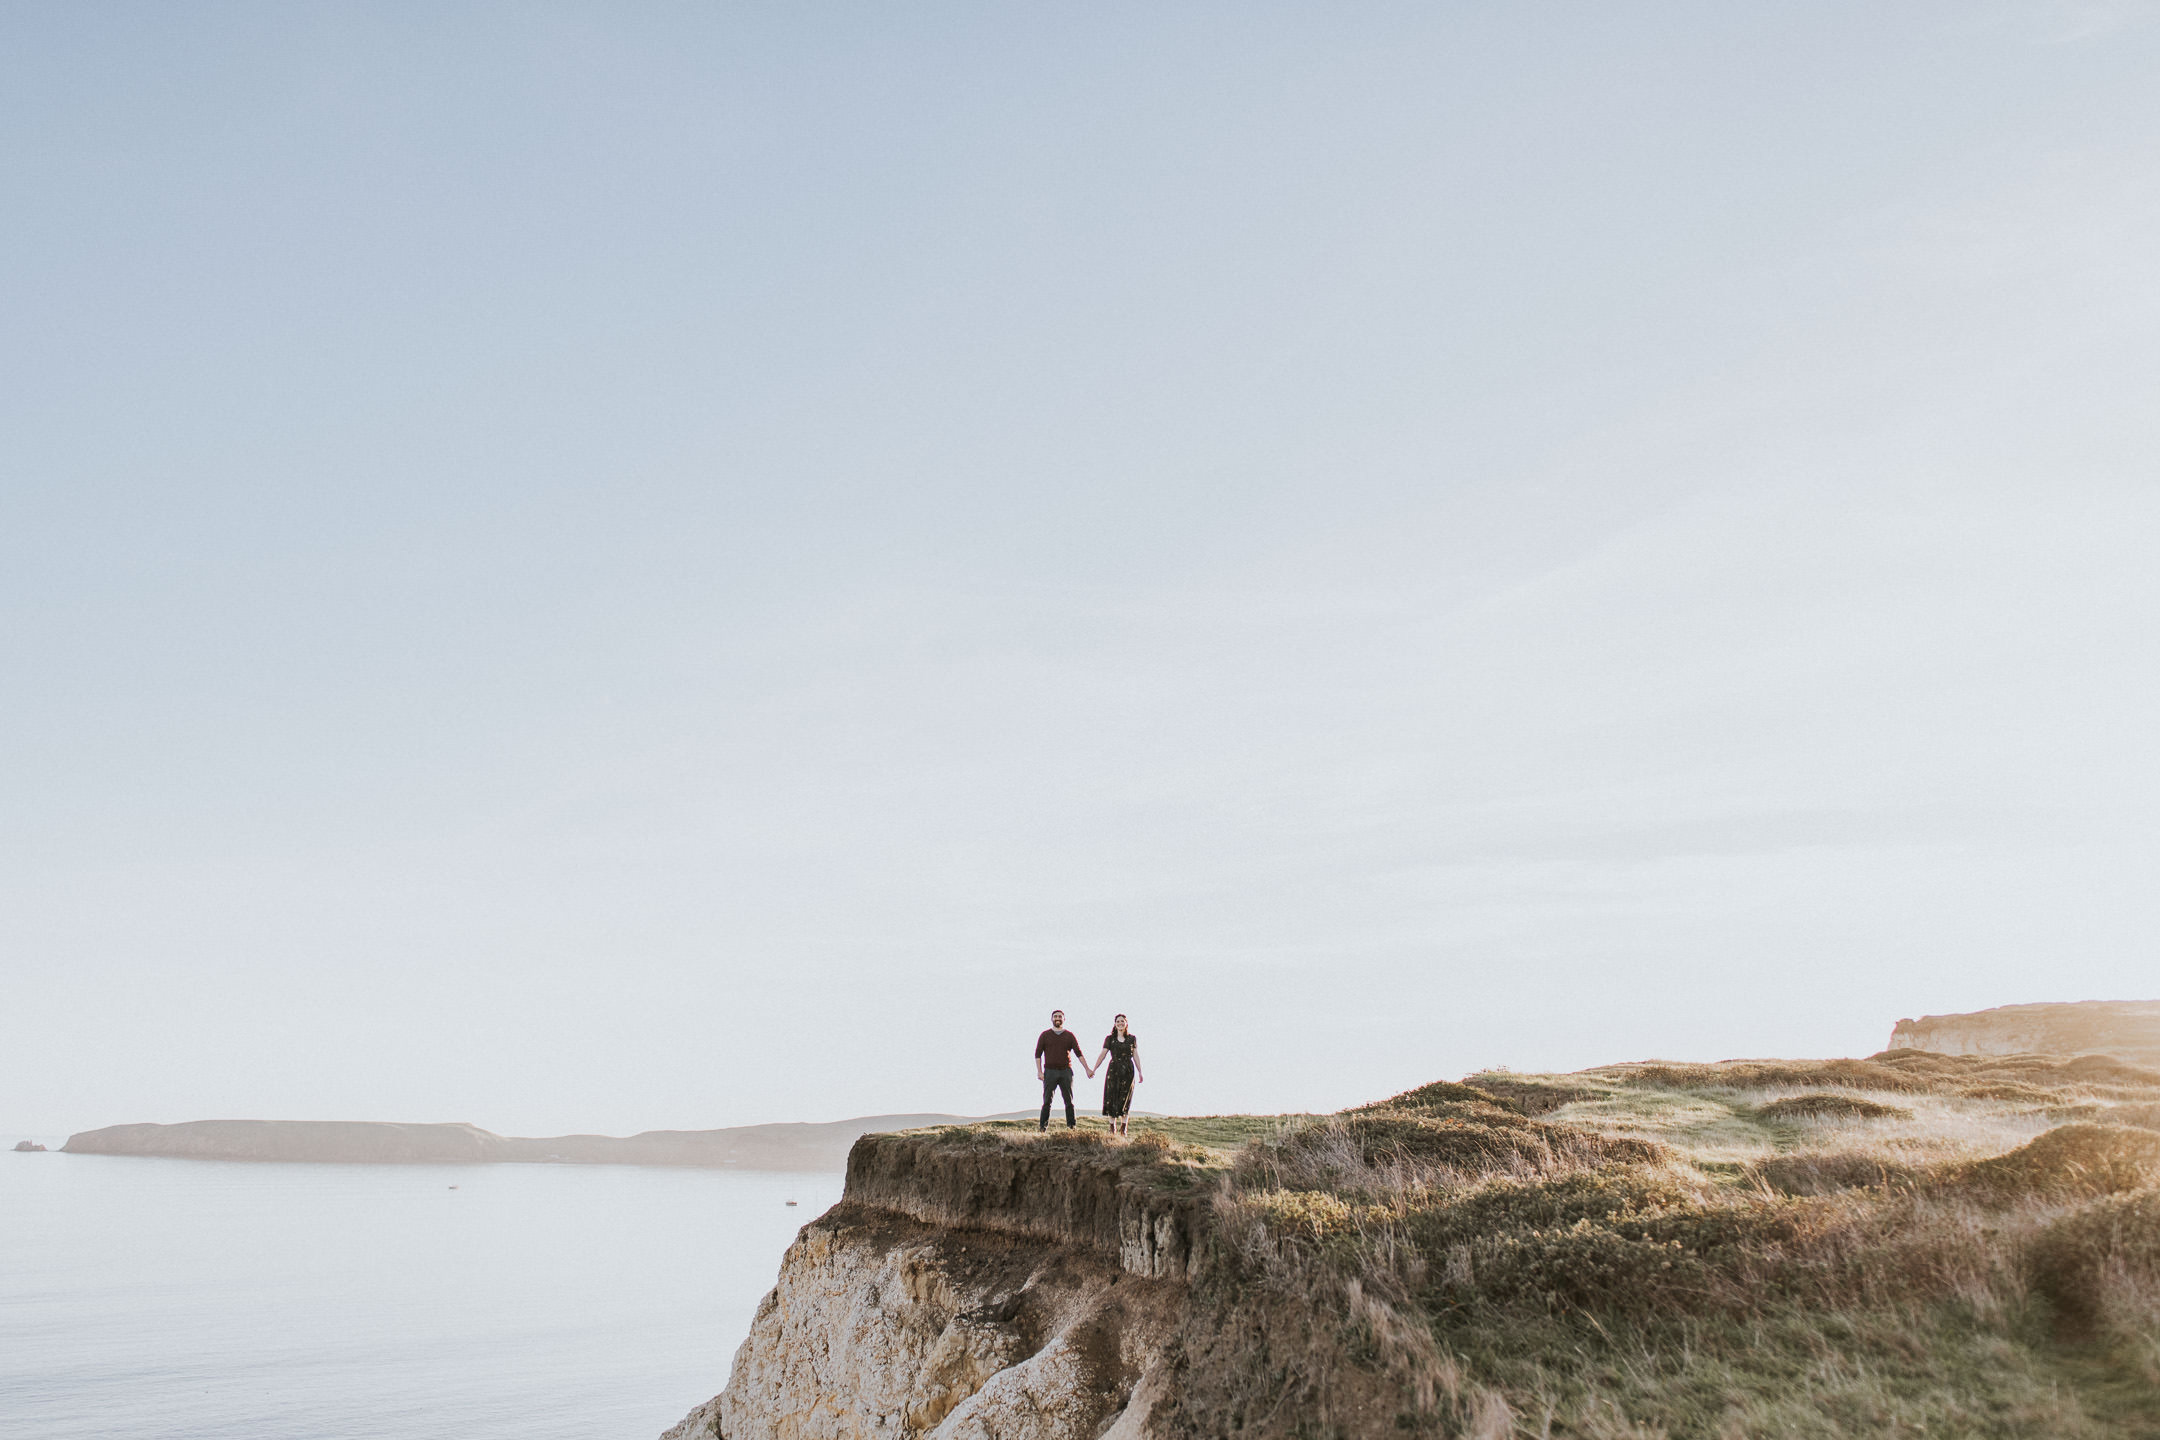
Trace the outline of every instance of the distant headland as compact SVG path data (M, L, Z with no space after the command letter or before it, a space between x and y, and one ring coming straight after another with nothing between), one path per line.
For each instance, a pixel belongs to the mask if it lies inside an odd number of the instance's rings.
M842 1169L851 1146L861 1135L968 1122L972 1117L925 1113L870 1116L824 1123L781 1123L691 1131L649 1131L626 1137L576 1135L536 1138L502 1136L470 1124L337 1121L210 1120L168 1124L124 1124L73 1134L62 1148L65 1153L238 1161L395 1164L545 1163L634 1165L805 1171Z
M1982 1011L1898 1020L1888 1043L1889 1050L1914 1049L1950 1054L2003 1055L2026 1053L2069 1055L2104 1054L2145 1066L2160 1066L2160 1001L2088 1001L2010 1005Z

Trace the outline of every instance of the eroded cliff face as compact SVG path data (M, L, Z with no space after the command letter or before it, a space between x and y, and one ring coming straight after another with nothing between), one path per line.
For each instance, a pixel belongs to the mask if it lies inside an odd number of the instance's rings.
M762 1304L724 1392L671 1429L663 1440L880 1440L972 1440L1024 1436L1053 1440L1136 1440L1156 1433L1149 1422L1165 1391L1170 1346L1185 1297L1182 1282L1133 1276L1094 1247L926 1222L850 1200L805 1227L783 1261L779 1282Z
M1023 1146L965 1146L912 1134L866 1136L850 1153L845 1194L848 1200L938 1226L982 1230L1054 1242L1114 1263L1127 1274L1146 1278L1188 1280L1198 1257L1197 1239L1206 1209L1206 1187L1186 1172L1133 1161L1134 1151L1114 1147L1047 1144Z
M1909 1053L1854 1060L1609 1066L1577 1076L1492 1077L1492 1088L1443 1081L1337 1115L1247 1129L1218 1116L1177 1121L1125 1143L998 1124L863 1138L851 1153L846 1198L799 1233L720 1394L669 1432L668 1440L1484 1440L1506 1435L1633 1436L1995 1434L2150 1440L2150 1409L2122 1405L2155 1327L2153 1073L2104 1057L1983 1059ZM2031 1034L1997 1014L1972 1038L2032 1050ZM1716 1105L1727 1117L1699 1143L1669 1118ZM1799 1108L1713 1098L1784 1092ZM1579 1122L1555 1094L1595 1098Z
M975 1143L949 1132L865 1136L850 1153L845 1199L799 1233L737 1356L726 1390L668 1432L664 1440L993 1440L1154 1440L1162 1429L1208 1185L1198 1173L1163 1161L1161 1149L1072 1143Z

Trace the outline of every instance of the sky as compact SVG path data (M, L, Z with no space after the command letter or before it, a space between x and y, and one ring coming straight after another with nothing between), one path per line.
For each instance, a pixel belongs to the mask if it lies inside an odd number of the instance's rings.
M1486 1067L1873 1053L1899 1018L2023 1002L2160 997L2160 670L2160 13L2146 5L429 5L0 5L0 1120L28 1134L209 1117L457 1120L532 1135L1032 1107L1034 1036L1058 1006L1090 1042L1123 1010L1142 1041L1141 1108L1185 1114L1330 1109Z

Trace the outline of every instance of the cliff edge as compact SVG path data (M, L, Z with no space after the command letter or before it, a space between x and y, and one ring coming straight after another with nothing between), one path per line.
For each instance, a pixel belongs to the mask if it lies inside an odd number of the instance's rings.
M1037 1136L1015 1126L867 1135L850 1152L844 1201L800 1231L739 1352L726 1390L667 1432L667 1440L869 1440L869 1436L977 1440L1024 1435L1054 1440L1135 1440L1163 1432L1156 1411L1175 1391L1176 1337L1186 1318L1196 1239L1221 1153L1148 1134L1132 1145L1110 1145L1093 1130Z
M1004 1123L866 1136L850 1152L844 1200L798 1233L719 1394L667 1432L665 1440L1313 1440L1540 1437L1652 1440L2048 1435L2053 1440L2156 1440L2160 1428L2160 1072L2106 1056L1959 1056L1904 1047L1864 1059L1620 1065L1566 1075L1478 1074L1330 1116L1167 1118L1137 1124L1132 1140Z

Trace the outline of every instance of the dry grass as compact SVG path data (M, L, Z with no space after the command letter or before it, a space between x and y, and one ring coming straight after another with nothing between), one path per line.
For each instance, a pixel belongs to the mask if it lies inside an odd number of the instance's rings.
M1158 1116L1132 1118L1130 1143L1141 1144L1147 1135L1160 1135L1180 1146L1211 1150L1224 1165L1244 1142L1273 1135L1285 1126L1314 1118L1301 1115L1232 1115L1178 1117ZM1039 1143L1124 1144L1112 1136L1107 1122L1102 1117L1082 1114L1076 1129L1067 1131L1058 1117L1047 1132L1038 1133L1034 1120L996 1120L964 1126L933 1127L945 1134L995 1135L1010 1143Z
M1357 1429L1328 1398L1353 1393L1340 1370L1388 1378L1401 1398L1396 1428L1452 1435L2160 1437L2160 1134L2140 1123L2160 1101L2160 1075L2105 1059L1969 1058L1899 1052L1865 1061L1616 1066L1576 1076L1474 1076L1338 1115L1284 1124L1238 1151L1218 1203L1218 1295L1263 1295L1339 1317L1334 1342L1293 1360L1269 1351L1271 1385L1302 1396L1312 1426Z
M2139 1378L2160 1390L2160 1334L2156 1334L2151 1319L2160 1313L2160 1192L2148 1190L2105 1198L2061 1216L2038 1236L2030 1251L2029 1268L2035 1288L2051 1301L2062 1324L2080 1337L2109 1342L2133 1359Z
M2122 1194L2160 1181L2160 1133L2130 1127L2076 1123L2049 1130L2016 1150L1959 1167L1945 1176L1946 1183L1962 1183L1990 1196L2012 1199L2032 1194L2070 1198Z
M1910 1119L1912 1112L1904 1108L1845 1093L1812 1091L1767 1102L1758 1108L1757 1114L1765 1120L1817 1120L1828 1119L1853 1120Z

